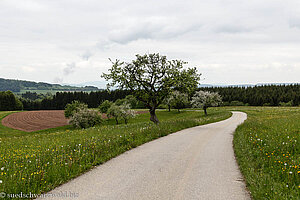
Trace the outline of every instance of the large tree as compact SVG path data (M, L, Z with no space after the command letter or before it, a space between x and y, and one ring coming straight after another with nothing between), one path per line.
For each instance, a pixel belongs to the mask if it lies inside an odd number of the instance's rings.
M155 113L157 107L161 104L165 97L171 93L172 89L176 88L185 91L191 91L195 90L200 79L200 74L198 74L196 68L183 69L183 65L187 63L180 60L167 60L166 56L162 56L158 54L146 54L144 55L136 55L136 59L129 63L119 61L121 60L112 61L112 66L109 70L109 73L101 75L108 81L112 81L108 84L108 88L112 86L116 86L121 89L128 89L134 92L137 99L145 103L150 112L150 120L156 123L160 123Z

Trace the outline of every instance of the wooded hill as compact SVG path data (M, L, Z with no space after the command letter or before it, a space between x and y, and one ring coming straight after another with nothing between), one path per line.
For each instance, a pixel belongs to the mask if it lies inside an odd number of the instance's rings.
M59 91L96 91L100 90L96 87L92 86L79 87L71 86L65 86L58 84L52 84L41 82L26 81L22 80L17 80L0 78L0 91L11 91L15 93L24 93L27 91L36 92L34 91L39 91L38 93L42 91L49 92L53 92L55 93Z

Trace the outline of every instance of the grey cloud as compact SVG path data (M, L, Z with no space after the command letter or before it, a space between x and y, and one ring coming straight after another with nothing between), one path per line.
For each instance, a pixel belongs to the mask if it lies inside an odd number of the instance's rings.
M299 28L300 30L300 18L293 18L289 20L289 26L292 28Z
M240 26L232 25L222 25L224 26L220 26L214 29L216 33L226 33L233 34L247 32L251 31L251 29Z
M82 59L88 61L91 56L93 56L93 53L90 51L88 50L84 52L81 56Z
M110 41L117 43L124 44L141 39L159 39L157 40L165 39L169 39L183 35L187 33L199 30L202 26L197 23L189 25L174 24L156 23L158 24L149 23L145 23L143 24L137 24L136 27L130 27L126 29L113 30L109 35L111 35L109 37Z
M57 77L55 77L53 81L53 83L63 83L63 78Z
M74 73L76 67L76 63L74 62L66 64L67 65L63 70L63 74L66 76L72 73Z
M113 31L109 37L109 39L113 42L122 44L126 44L133 41L140 39L147 39L152 38L152 33L146 30L140 29L136 29L138 30L117 30Z

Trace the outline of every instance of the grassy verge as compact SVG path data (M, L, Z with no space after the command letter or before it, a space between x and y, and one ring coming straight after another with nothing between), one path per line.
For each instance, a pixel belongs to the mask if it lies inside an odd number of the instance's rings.
M238 127L234 136L234 148L238 163L243 174L246 180L247 185L254 199L299 199L300 195L300 155L299 157L300 149L299 141L300 139L300 108L288 108L252 107L244 108L240 107L239 110L246 112L248 114L248 118L245 123Z
M0 166L1 170L0 183L0 191L9 194L29 193L38 194L46 192L96 166L130 149L152 140L186 128L218 121L223 120L231 116L230 112L223 109L209 109L209 115L205 117L202 112L170 112L162 111L157 113L161 123L157 126L149 121L149 113L143 114L132 120L130 124L124 125L104 125L87 129L79 130L58 130L45 134L35 133L18 137L0 137Z

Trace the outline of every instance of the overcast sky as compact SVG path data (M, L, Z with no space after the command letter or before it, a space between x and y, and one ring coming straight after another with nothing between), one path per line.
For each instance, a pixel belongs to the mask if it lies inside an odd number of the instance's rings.
M168 0L37 0L0 0L0 77L5 78L39 81L54 83L78 83L103 80L99 76L111 67L108 58L130 61L138 54L153 53L159 53L166 56L170 59L180 59L188 62L187 67L197 67L202 74L202 83L223 83L227 84L300 82L300 0L294 0Z

